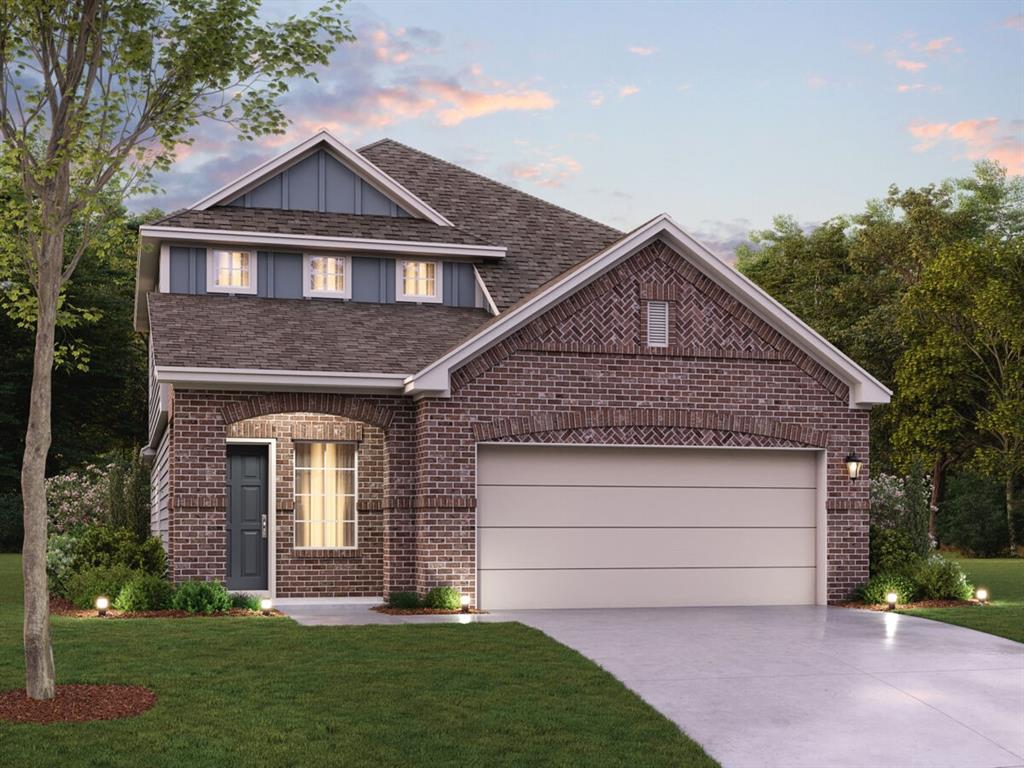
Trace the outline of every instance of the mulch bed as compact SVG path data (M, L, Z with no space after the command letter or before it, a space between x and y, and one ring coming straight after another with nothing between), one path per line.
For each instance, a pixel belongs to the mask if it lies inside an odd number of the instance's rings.
M375 606L370 609L388 615L451 615L463 613L462 609L451 610L424 608L395 608L384 605L382 606ZM486 614L486 611L471 609L465 613L474 614Z
M905 604L896 605L897 610L929 608L944 608L982 606L978 600L950 600L926 600ZM850 601L836 604L840 607L885 612L889 607L885 604L868 604L858 601Z
M99 617L96 609L83 610L76 607L69 601L63 598L51 597L49 605L51 615L76 618L132 619L141 618L186 618L209 617L255 617L264 618L263 613L240 608L233 608L226 612L209 614L195 613L171 609L167 610L131 612L109 609L104 617ZM270 611L270 617L279 617L283 615L275 609Z
M29 699L24 689L11 690L0 693L0 720L22 723L84 722L124 718L137 716L151 709L156 703L156 694L143 686L115 685L68 684L57 686L55 698L41 701Z

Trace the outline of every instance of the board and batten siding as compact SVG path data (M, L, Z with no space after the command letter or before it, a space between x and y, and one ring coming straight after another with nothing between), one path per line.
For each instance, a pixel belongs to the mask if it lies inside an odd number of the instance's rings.
M169 428L164 433L158 445L151 473L151 503L150 516L151 534L160 538L166 551L169 545L169 529L168 525L169 511L170 477L170 453L169 449L170 433Z
M231 207L262 208L401 217L409 217L407 212L328 153L320 149L254 188L228 202Z
M267 298L298 299L303 298L303 254L291 252L257 251L257 296ZM351 256L352 301L375 303L396 303L396 259L364 256ZM206 269L207 249L202 247L170 246L169 272L170 293L207 294ZM480 307L476 291L476 282L472 264L461 262L442 262L442 300L444 305L458 307ZM321 299L335 301L339 299Z

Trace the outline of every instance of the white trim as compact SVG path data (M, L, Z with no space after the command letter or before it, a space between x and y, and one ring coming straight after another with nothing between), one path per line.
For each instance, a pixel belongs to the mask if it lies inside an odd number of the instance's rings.
M297 521L293 519L293 532L292 549L298 551L353 551L359 549L359 521L358 504L359 482L359 441L353 440L334 440L311 438L313 439L293 439L293 454L292 470L293 492L292 496L293 508L297 506L297 490L299 486L297 473L299 469L295 454L294 446L298 443L341 444L353 446L353 457L354 465L352 469L354 486L353 499L354 527L354 544L350 546L338 546L334 547L320 546L300 546L296 544L296 537ZM312 472L310 467L301 468ZM346 521L342 519L343 526Z
M170 288L171 269L170 266L170 245L165 243L160 245L159 262L159 293L170 293Z
M339 255L312 253L303 253L303 297L308 298L324 298L351 299L352 281L351 256ZM343 291L319 290L313 289L310 284L311 270L311 262L312 258L332 258L341 260L343 272Z
M507 248L499 246L373 239L297 234L287 234L193 228L153 225L145 225L139 228L142 242L156 240L172 242L244 245L255 248L265 246L301 249L313 248L326 250L397 254L410 256L499 259L505 257Z
M206 292L211 293L219 293L253 295L257 294L258 278L258 257L254 250L246 248L208 248L205 255L206 267ZM226 253L237 252L247 254L249 263L248 267L249 283L248 287L234 286L221 286L216 283L216 276L218 271L216 256L218 252Z
M344 372L328 372L261 369L212 368L202 367L154 366L154 375L159 383L172 384L178 387L259 389L263 388L285 391L340 392L381 392L400 394L403 389L403 383L409 378L408 374Z
M235 438L229 437L225 439L227 445L267 445L268 473L268 485L266 502L268 521L268 537L267 541L268 553L268 583L267 596L274 598L276 593L276 489L276 438ZM250 590L249 594L257 594ZM247 590L237 590L242 593Z
M443 265L441 261L418 259L396 259L396 267L395 271L396 279L395 297L397 302L426 303L443 303ZM434 286L435 291L433 296L406 295L404 291L404 273L405 265L410 263L434 264L435 268Z
M891 391L751 281L721 260L682 230L667 214L663 214L628 234L614 244L578 265L516 307L507 311L478 333L424 368L408 380L406 391L446 396L450 391L450 375L458 367L497 343L571 294L588 284L655 239L661 238L759 317L849 386L849 404L852 409L890 402Z
M316 134L294 146L280 155L267 161L218 190L188 207L193 210L205 210L219 203L226 202L248 191L276 172L281 171L303 159L323 144L332 155L381 193L399 203L402 208L440 226L454 226L449 220L360 154L340 141L326 130L322 130Z
M485 306L492 315L496 316L500 314L498 309L476 265L474 263L473 270L478 290L481 294L484 300Z
M828 454L826 449L818 450L816 473L817 478L815 506L816 510L816 522L815 561L817 566L816 575L816 604L821 605L828 605L828 516L827 509L828 487ZM846 479L839 482L853 482Z

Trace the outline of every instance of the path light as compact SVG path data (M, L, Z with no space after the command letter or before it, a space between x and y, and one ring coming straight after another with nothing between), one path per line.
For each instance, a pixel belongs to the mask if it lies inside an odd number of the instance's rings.
M846 465L850 480L857 480L859 476L863 461L854 451L850 451L844 460Z
M268 616L273 608L273 604L272 599L268 597L260 598L260 608L263 615Z
M989 595L988 594L988 590L984 588L978 588L976 591L976 597L979 602L983 605L987 603Z
M888 610L894 610L897 604L898 600L898 594L895 592L890 592L886 594L886 599L888 606Z
M109 597L100 595L95 600L95 607L97 610L99 616L105 616L110 606Z
M471 599L469 595L463 594L460 598L461 611L464 613L469 613L470 603Z

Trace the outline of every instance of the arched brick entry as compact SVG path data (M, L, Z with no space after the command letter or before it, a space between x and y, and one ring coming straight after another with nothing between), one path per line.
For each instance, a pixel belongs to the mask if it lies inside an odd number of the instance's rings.
M255 417L280 413L303 412L342 416L386 429L390 427L394 418L394 410L363 398L345 395L318 393L271 393L258 395L228 403L221 408L224 422L228 424Z

